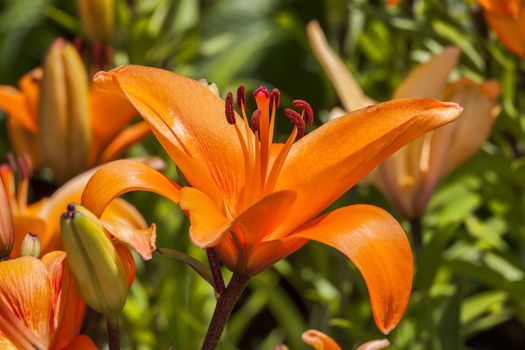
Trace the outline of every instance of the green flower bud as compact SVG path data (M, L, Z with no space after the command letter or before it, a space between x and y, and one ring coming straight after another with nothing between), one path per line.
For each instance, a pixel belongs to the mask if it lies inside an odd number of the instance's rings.
M68 263L77 284L78 290L87 305L99 312L108 315L117 314L123 307L127 298L128 288L128 282L123 264L116 250L111 241L104 231L102 225L97 217L82 206L75 204L70 204L67 211L61 217L61 233Z
M111 44L114 28L114 0L77 0L77 5L82 24L83 30L88 39L95 43L106 44Z
M22 243L20 250L20 256L31 256L39 258L41 250L39 235L30 232L28 233L27 233Z
M43 76L40 85L39 108L39 136L42 149L44 164L50 167L53 171L56 181L62 183L86 169L88 154L92 140L91 123L89 105L89 92L87 72L83 63L74 46L61 39L57 39L52 45L45 60Z

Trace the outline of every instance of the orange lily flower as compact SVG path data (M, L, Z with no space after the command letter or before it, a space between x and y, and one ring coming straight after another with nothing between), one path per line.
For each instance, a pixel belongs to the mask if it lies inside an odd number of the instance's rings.
M63 249L60 233L60 215L65 212L68 203L80 202L82 192L94 170L88 171L77 176L59 188L51 197L45 198L33 204L27 204L27 197L29 185L29 176L30 172L28 164L21 157L19 161L20 173L18 186L15 186L15 177L10 166L6 164L0 165L0 177L4 184L5 190L13 218L14 234L14 246L10 257L18 256L21 244L28 231L39 235L42 254ZM155 225L148 227L143 218L133 206L127 202L119 199L113 202L105 213L101 220L105 228L116 240L126 243L134 249L145 259L150 259L152 251L154 251L156 238Z
M380 165L371 175L368 180L378 187L398 212L409 219L420 217L440 180L477 152L482 147L489 136L493 124L500 110L497 101L500 91L499 83L493 80L478 84L465 77L451 84L447 84L448 78L456 63L460 54L460 49L450 46L427 62L416 67L401 84L393 95L394 99L413 97L427 97L454 101L464 107L462 117L448 125L425 135L408 144ZM309 37L313 50L333 84L346 110L350 111L365 107L376 102L364 94L359 85L338 56L330 47L318 23L312 21L307 28Z
M56 78L46 80L46 84L42 84L44 72L41 68L34 69L19 80L19 90L10 86L0 86L0 106L8 115L7 124L8 132L13 148L18 155L28 154L36 168L51 167L55 173L55 180L62 183L79 173L96 165L115 159L129 146L147 135L149 129L145 122L126 127L137 113L121 96L101 91L88 84L88 79L79 55L70 45L59 39L52 44L46 64L55 69L48 74L56 73ZM76 120L70 121L71 125L83 123L89 136L85 141L77 136L73 141L77 143L76 148L86 145L85 157L76 157L84 160L79 164L73 164L79 160L69 160L67 153L74 147L61 139L63 133L68 133L73 126L60 128L50 124L49 118L73 118L74 114ZM71 90L75 92L73 106L68 106L68 98L62 95ZM46 157L42 152L46 149L53 149L56 155ZM70 74L60 74L61 69ZM65 65L66 57L71 66ZM68 86L72 81L74 86ZM65 122L61 119L57 123Z
M316 350L341 350L342 348L330 337L322 332L315 330L309 330L303 333L302 338L305 343L311 346ZM382 339L380 340L375 340L369 341L359 346L356 350L379 350L386 349L390 344L387 339Z
M401 0L387 0L387 5L390 6L394 6L398 4Z
M525 1L521 0L478 0L479 5L482 7L486 19L491 28L493 29L506 47L515 54L520 57L525 57Z
M67 269L64 252L52 252L47 254L40 260L33 257L21 257L14 259L0 262L0 349L97 349L88 337L78 335L81 327L84 311L84 304L78 296L75 285Z
M273 143L275 113L279 103L278 90L269 93L264 87L253 92L258 108L252 118L251 131L245 111L246 102L243 87L238 90L238 101L243 117L234 113L233 96L229 93L226 103L197 81L164 70L138 66L127 66L96 74L94 84L127 97L150 125L154 134L193 187L182 187L148 166L128 160L121 160L103 165L91 178L82 196L82 204L96 215L101 215L112 200L128 191L146 190L158 193L179 204L191 220L190 235L193 243L203 248L214 248L226 266L239 275L250 276L258 273L294 252L313 239L340 250L359 268L368 286L375 321L381 331L388 332L399 322L406 308L412 284L412 256L408 241L400 225L385 210L369 205L356 205L340 208L317 218L312 219L356 183L386 157L404 144L425 132L454 120L462 110L458 105L427 99L407 99L381 104L358 111L323 126L294 143L297 136L304 133L305 121L313 117L311 109L305 101L295 101L295 106L303 110L301 114L289 109L284 111L296 126L285 144Z

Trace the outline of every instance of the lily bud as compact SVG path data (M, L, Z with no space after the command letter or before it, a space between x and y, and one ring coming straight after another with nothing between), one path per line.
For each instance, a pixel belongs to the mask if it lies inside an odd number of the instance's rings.
M99 312L108 315L116 314L121 310L125 303L128 291L128 283L123 264L115 248L103 228L98 218L82 206L75 204L70 204L67 211L61 217L61 233L64 247L67 254L67 261L77 284L78 290L87 305Z
M39 136L43 154L44 163L52 169L56 180L62 183L85 169L87 163L88 153L92 140L88 93L88 79L85 67L74 46L61 39L57 39L52 45L45 59L43 77L40 84L39 113Z
M77 0L77 6L81 20L84 32L88 39L95 43L106 44L110 44L112 40L114 25L114 0Z
M35 234L30 232L28 233L27 233L22 243L20 250L20 256L31 256L39 258L41 250L40 240L37 234Z
M13 247L13 225L10 206L7 196L5 192L4 185L0 177L0 260L6 257L10 254Z

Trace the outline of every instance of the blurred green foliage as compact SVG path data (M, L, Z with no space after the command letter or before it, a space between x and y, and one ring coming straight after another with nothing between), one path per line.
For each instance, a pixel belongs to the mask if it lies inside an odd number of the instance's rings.
M281 89L284 105L294 98L307 99L318 113L317 126L331 108L339 104L331 85L311 52L306 38L305 25L316 18L367 94L377 100L386 100L410 69L446 46L457 45L464 51L457 72L478 80L496 78L503 84L502 111L490 140L482 151L445 180L434 195L424 220L424 249L416 260L416 274L410 306L401 324L388 336L394 349L525 349L525 120L525 63L508 52L486 25L479 7L471 0L412 0L389 9L383 1L219 0L116 0L116 26L115 57L117 65L131 63L162 67L197 79L204 78L217 84L223 96L242 82L251 90L261 84ZM311 243L304 249L255 278L236 309L221 343L221 349L272 349L276 344L285 343L292 349L304 349L300 336L307 328L315 328L333 335L345 349L381 335L373 324L366 287L359 273L342 255L323 246ZM196 349L204 335L215 303L213 291L194 271L179 261L155 254L153 261L143 262L137 257L138 275L123 313L123 347L139 349ZM39 64L50 42L58 35L72 40L81 31L73 2L65 0L4 0L0 5L0 84L14 85L21 75ZM150 222L158 223L158 247L176 248L205 263L205 253L191 245L187 234L188 222L176 206L150 193L136 193L127 196ZM359 185L336 202L334 207L355 203L372 203L391 210L383 197L374 189ZM150 138L130 151L130 155L156 154L168 159L154 138ZM92 319L85 331L104 344L104 331L95 315L87 314ZM2 155L9 150L3 114L0 118L2 134L0 148ZM291 127L285 123L278 122L278 137L285 137ZM167 173L176 179L176 168L170 163Z

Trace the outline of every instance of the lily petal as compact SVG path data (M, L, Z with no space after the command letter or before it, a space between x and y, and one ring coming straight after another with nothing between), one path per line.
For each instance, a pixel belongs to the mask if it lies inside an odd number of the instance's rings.
M328 76L333 84L344 107L348 112L362 108L377 103L365 95L358 83L349 71L344 63L329 45L321 28L317 21L311 21L307 27L308 38L313 51Z
M302 338L305 343L313 347L317 350L341 350L341 347L330 337L322 332L313 329L307 331L302 334Z
M464 107L464 111L456 123L457 131L455 135L453 144L451 146L450 157L448 161L445 165L445 173L449 173L453 169L475 154L485 143L489 136L493 125L500 111L500 107L497 104L497 98L499 97L501 88L499 82L493 80L485 82L481 84L477 84L467 79L462 79L449 87L450 100L456 102ZM473 134L472 130L477 130Z
M152 259L152 253L156 248L156 227L154 223L148 228L136 228L124 223L117 221L101 220L104 227L110 234L120 241L129 244L135 251L141 255L143 259L148 260Z
M224 115L225 107L224 102L206 87L198 82L165 70L138 66L124 66L108 72L99 72L95 77L95 84L104 89L120 93L129 100L151 126L153 132L165 149L193 186L206 193L210 194L219 191L224 194L223 198L232 198L240 185L244 183L244 164L241 145L236 132L227 122Z
M519 16L513 17L499 15L485 10L485 16L490 26L496 33L499 38L508 49L520 57L525 57L525 6L521 6L523 7Z
M402 146L428 131L455 120L463 109L455 103L444 103L429 99L407 99L392 101L365 108L329 122L304 137L293 145L276 185L276 190L292 189L297 192L297 200L287 220L270 239L281 237L321 211L350 188L381 162Z
M79 295L74 281L65 260L66 254L62 251L54 251L42 257L42 262L46 267L51 277L54 292L53 303L56 307L51 318L51 324L55 332L53 339L52 348L61 349L70 344L80 331L83 319L85 308L85 304Z
M81 204L99 217L100 217L109 203L117 197L125 193L136 190L143 190L153 192L163 196L171 200L176 203L179 203L179 186L159 172L142 163L131 160L118 160L100 167L90 179L86 186L82 196Z
M356 350L381 350L387 348L390 344L390 342L386 339L382 339L378 340L372 340L365 343L359 346Z
M381 208L369 205L353 205L335 210L313 221L298 232L292 234L290 238L304 238L314 240L328 245L339 250L349 258L360 271L368 287L375 322L382 333L388 333L396 326L401 319L407 307L412 285L413 263L409 242L402 228L396 220Z
M133 256L128 248L122 244L114 244L115 248L123 264L127 277L128 283L128 287L130 287L134 281L136 274L136 266L134 261Z
M75 337L75 339L63 350L96 350L98 349L91 339L89 337L82 335Z
M22 349L47 349L49 345L50 331L50 322L52 307L52 289L50 276L43 264L37 259L33 257L23 257L12 260L5 261L0 264L0 330L13 344Z
M191 187L183 187L180 192L180 208L187 211L191 222L189 233L191 239L194 244L202 248L212 247L217 244L222 237L227 231L229 220L225 217L220 209L216 205L214 201L201 191Z
M417 66L398 87L392 99L416 97L421 97L438 99L442 98L450 74L456 64L462 51L457 47L447 47L442 52L423 64Z
M30 132L34 134L37 132L37 127L35 119L32 114L27 101L23 93L12 87L8 86L0 86L0 109L5 110L9 116L11 118L20 124Z
M150 133L150 129L149 125L145 122L141 122L126 128L114 138L111 142L105 149L100 157L100 163L106 163L115 159L120 156L122 152L126 150L128 147L142 139Z
M516 17L519 15L520 7L522 0L507 0L503 1L499 0L477 0L484 10L499 16L505 16Z

